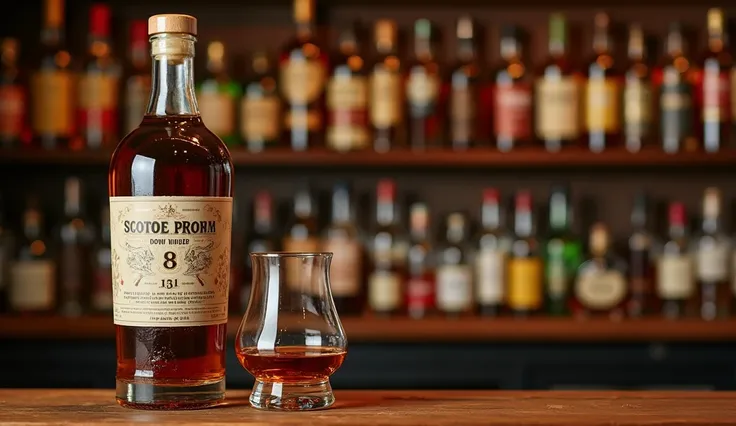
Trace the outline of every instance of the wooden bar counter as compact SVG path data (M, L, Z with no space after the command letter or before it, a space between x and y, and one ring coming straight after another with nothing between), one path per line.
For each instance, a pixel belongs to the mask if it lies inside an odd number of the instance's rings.
M337 403L329 410L301 413L269 412L253 409L248 404L249 391L231 391L223 406L205 410L161 412L132 410L120 407L115 403L112 390L25 390L3 389L0 393L0 424L29 425L135 424L142 423L161 425L285 425L297 424L308 425L509 425L531 424L538 425L699 425L736 424L736 392L677 392L521 391L336 391Z

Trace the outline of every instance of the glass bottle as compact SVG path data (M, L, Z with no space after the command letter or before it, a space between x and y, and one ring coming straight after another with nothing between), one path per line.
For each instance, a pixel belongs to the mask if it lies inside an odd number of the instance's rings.
M244 86L244 94L241 105L240 128L241 137L245 141L246 147L250 152L260 152L268 148L278 145L281 132L281 100L278 93L276 77L271 68L271 62L268 55L263 50L254 53L251 59L251 75L248 82Z
M653 141L653 128L654 122L652 101L653 97L651 85L651 71L648 61L647 52L643 30L639 24L632 24L629 28L628 53L629 63L625 74L624 99L624 136L626 149L631 152L639 152L643 146L650 145Z
M388 179L384 179L378 182L377 189L376 216L377 228L375 233L368 243L372 263L367 282L368 304L372 312L378 315L394 315L400 313L404 305L404 272L401 261L397 255L400 245L399 229L396 208L396 190L395 181Z
M436 147L441 145L443 118L441 112L441 86L442 82L438 60L435 49L435 30L432 23L425 19L418 19L414 25L414 59L407 69L406 92L408 112L410 145L412 149L422 150L432 146Z
M0 148L18 148L29 145L30 137L27 121L27 112L28 102L27 93L18 62L20 46L18 40L13 38L3 38L0 44Z
M653 270L651 262L651 256L654 244L653 237L649 230L649 200L646 194L642 192L636 196L631 216L631 223L633 231L628 240L628 251L629 257L628 261L629 297L627 309L627 314L631 317L636 318L651 313L655 292Z
M315 252L319 251L319 238L317 216L315 203L309 187L305 185L297 189L293 202L293 217L291 225L288 227L283 238L282 245L283 250L289 252Z
M394 146L403 146L406 142L406 127L403 108L404 104L404 93L401 58L399 58L397 44L398 32L396 23L392 20L382 19L375 22L374 31L376 58L370 70L369 111L369 117L373 138L373 149L378 152L386 152Z
M466 247L467 231L467 220L464 214L456 212L447 215L445 242L438 254L438 259L436 275L436 304L439 311L449 316L455 316L471 313L474 305L472 271L468 247Z
M729 266L728 261L731 250L730 242L721 227L721 194L719 190L713 187L705 189L703 198L702 223L700 235L695 239L694 244L697 283L700 290L700 317L705 320L712 320L728 316L731 296L728 282Z
M675 202L669 205L669 224L668 239L662 247L662 251L657 261L657 295L662 304L661 312L664 317L672 319L689 316L688 306L696 292L695 281L695 266L689 246L690 242L688 237L685 207L683 203Z
M147 24L145 20L135 20L130 23L129 48L129 68L125 86L125 97L124 118L125 122L123 132L127 134L136 129L140 124L146 111L151 91L151 58L148 50L148 43Z
M240 144L240 138L236 123L236 108L237 102L241 97L241 86L229 76L225 59L225 45L219 41L211 41L207 47L207 74L199 85L197 92L197 99L203 121L211 131L215 133L228 146L233 147Z
M500 45L502 64L495 76L495 85L493 93L494 101L493 105L494 117L494 137L499 150L505 152L509 151L515 146L531 146L533 141L532 130L532 81L523 58L523 51L520 28L512 25L503 26Z
M417 319L428 316L435 309L435 278L434 263L432 259L432 247L429 236L429 213L427 205L421 202L411 204L410 210L410 245L408 253L407 309L409 317Z
M526 317L539 312L543 304L543 271L539 245L536 237L532 209L532 200L530 192L523 190L516 193L515 205L514 239L511 245L511 250L508 265L508 287L507 302L510 310L518 317Z
M276 251L280 247L274 233L274 220L273 201L271 193L266 190L260 190L255 195L253 199L252 213L252 226L248 234L247 247L244 260L245 264L244 284L241 290L240 306L244 309L248 306L251 290L253 274L253 267L249 253Z
M466 16L459 19L456 25L457 51L457 63L450 73L450 100L448 120L449 124L450 143L454 150L463 150L474 145L479 142L479 128L480 86L479 82L480 72L480 66L478 62L476 40L476 25L472 18Z
M99 238L95 246L94 259L92 263L94 270L90 306L93 311L103 313L111 313L113 308L111 260L110 229L110 221L109 206L103 206L100 217L100 227Z
M706 152L715 152L724 148L729 142L731 127L731 82L730 77L731 67L733 62L728 43L728 37L724 15L722 9L713 8L708 10L707 25L708 40L707 48L702 61L702 79L700 91L702 113L703 139L703 146Z
M475 255L475 267L474 286L477 308L480 314L486 316L496 316L500 314L506 298L507 263L511 246L511 237L502 229L500 196L498 190L494 188L488 188L483 191L483 197L481 211L481 229L477 241L477 251Z

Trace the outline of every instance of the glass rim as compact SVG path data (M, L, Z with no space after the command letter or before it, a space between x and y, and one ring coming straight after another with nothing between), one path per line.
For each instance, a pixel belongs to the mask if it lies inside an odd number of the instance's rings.
M298 257L308 258L325 257L332 257L334 252L299 252L277 251L270 251L268 252L251 252L250 255L251 257L264 258L275 258Z

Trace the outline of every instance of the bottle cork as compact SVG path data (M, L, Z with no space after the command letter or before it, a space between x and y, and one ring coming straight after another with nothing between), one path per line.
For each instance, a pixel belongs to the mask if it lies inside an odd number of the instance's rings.
M197 36L197 20L193 16L182 14L158 14L150 17L148 21L148 32L149 36L164 33L171 33L188 34L193 36Z

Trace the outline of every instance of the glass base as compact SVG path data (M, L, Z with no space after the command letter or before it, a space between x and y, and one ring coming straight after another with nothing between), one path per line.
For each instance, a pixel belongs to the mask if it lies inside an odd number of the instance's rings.
M225 399L225 378L214 381L201 382L191 385L181 385L159 384L147 382L132 382L120 380L116 380L116 399L119 405L130 408L154 410L197 409L210 407L220 404Z
M305 384L274 382L268 382L256 380L249 400L252 407L260 409L271 410L280 410L299 411L324 409L330 407L335 401L334 395L329 381Z

